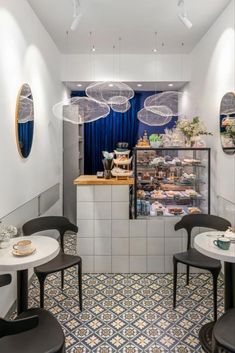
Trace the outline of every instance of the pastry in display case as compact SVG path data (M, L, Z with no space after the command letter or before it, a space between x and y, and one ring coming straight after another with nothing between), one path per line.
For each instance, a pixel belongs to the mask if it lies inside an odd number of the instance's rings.
M210 148L148 148L138 147L134 149L135 199L135 218L166 216L176 216L189 214L210 213Z

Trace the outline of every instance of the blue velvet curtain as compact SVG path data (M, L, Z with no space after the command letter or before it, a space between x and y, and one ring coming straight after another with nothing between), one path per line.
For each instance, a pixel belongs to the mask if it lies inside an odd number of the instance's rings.
M97 121L85 124L84 129L84 153L85 157L84 174L93 175L98 171L103 171L102 158L102 151L113 151L116 147L117 142L128 142L131 150L136 144L139 136L143 136L144 129L148 131L148 135L155 133L164 133L164 129L174 127L176 119L174 117L170 123L162 127L151 127L140 122L137 118L137 113L144 105L144 100L150 95L157 92L135 92L135 96L131 101L131 109L125 113L116 113L111 110L110 115L106 118L97 120ZM85 92L76 91L72 92L71 97L80 96L85 96Z
M32 146L33 136L34 121L30 121L26 123L18 123L18 139L21 151L23 157L26 158L28 157Z

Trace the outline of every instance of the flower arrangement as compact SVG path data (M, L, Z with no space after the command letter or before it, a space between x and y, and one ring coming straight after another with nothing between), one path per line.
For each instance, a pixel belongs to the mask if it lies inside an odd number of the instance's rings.
M234 119L230 119L230 125L229 123L226 127L226 130L225 135L233 140L233 143L235 143L235 117Z
M195 117L191 120L187 119L182 119L177 121L176 126L184 135L187 139L191 139L193 137L204 135L213 135L212 133L208 132L204 124L200 119L199 117Z
M16 236L18 231L16 227L11 225L8 226L3 224L4 223L0 222L0 248L4 248L8 246L11 237L12 237Z

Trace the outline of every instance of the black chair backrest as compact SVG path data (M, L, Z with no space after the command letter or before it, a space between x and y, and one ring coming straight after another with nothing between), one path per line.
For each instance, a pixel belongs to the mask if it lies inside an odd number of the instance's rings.
M219 231L226 231L231 225L231 223L227 220L221 217L213 215L203 214L195 214L193 215L187 215L183 217L182 218L179 222L175 224L175 230L185 229L187 232L188 239L187 240L187 249L188 251L191 247L191 232L194 227L200 227L213 229Z
M49 230L56 230L59 232L60 236L62 250L64 251L64 236L65 232L70 231L76 233L78 232L78 227L70 222L67 218L60 216L48 216L46 217L39 217L31 220L24 224L22 228L24 235L28 236L38 232Z
M0 287L2 287L10 284L12 280L12 278L10 274L2 274L4 275L0 275Z

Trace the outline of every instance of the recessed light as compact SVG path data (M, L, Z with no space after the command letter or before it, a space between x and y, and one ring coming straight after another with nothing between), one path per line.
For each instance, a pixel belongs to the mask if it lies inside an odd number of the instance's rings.
M156 53L157 51L156 47L155 49L154 47L153 52Z
M173 87L173 84L171 83L167 85L170 87Z
M77 84L77 87L82 87L82 84Z
M138 83L140 84L137 84L137 87L142 87L142 84Z
M110 87L111 87L115 86L112 84L107 85Z

